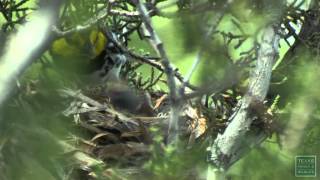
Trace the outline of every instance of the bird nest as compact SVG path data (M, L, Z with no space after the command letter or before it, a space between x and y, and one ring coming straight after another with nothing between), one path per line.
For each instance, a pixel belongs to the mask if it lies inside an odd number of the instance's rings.
M127 170L117 171L122 176L126 176L135 174L137 175L144 171L143 166L151 157L153 153L151 148L156 144L160 146L160 151L164 152L168 129L170 103L167 94L161 91L155 92L149 92L153 106L151 116L143 115L151 113L143 113L133 114L122 109L117 108L108 97L93 96L89 89L76 91L66 89L61 91L62 94L73 99L69 106L63 113L66 116L73 119L78 128L86 132L87 136L83 137L78 137L74 142L74 146L86 156L99 161L99 164L104 167L103 176L110 177L115 176L115 172L110 169L116 167ZM200 107L190 102L185 104L179 117L179 136L185 143L184 144L187 148L191 148L196 143L197 139L204 138L208 127L208 117L205 116ZM87 176L96 176L93 170L92 162L82 162L80 168Z

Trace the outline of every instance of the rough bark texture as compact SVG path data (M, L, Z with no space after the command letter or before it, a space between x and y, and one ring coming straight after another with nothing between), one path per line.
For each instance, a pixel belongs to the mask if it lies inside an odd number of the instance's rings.
M254 142L248 142L246 136L250 129L250 125L252 124L253 118L250 117L250 108L257 103L262 103L267 93L269 87L271 74L273 65L278 56L278 49L280 36L276 34L275 30L272 25L268 25L264 30L255 69L251 72L250 83L247 92L237 106L238 108L230 118L230 123L226 129L223 134L219 134L215 141L210 149L210 155L209 160L217 169L221 170L225 170L229 168L233 163L239 159L242 153L243 146L250 146L248 145Z

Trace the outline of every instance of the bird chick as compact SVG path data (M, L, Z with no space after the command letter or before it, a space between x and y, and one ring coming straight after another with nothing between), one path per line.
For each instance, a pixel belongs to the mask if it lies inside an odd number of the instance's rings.
M120 72L124 65L127 61L126 56L120 53L115 53L108 56L105 64L101 71L98 71L94 74L95 78L101 79L99 81L103 86L103 96L108 98L114 107L119 110L123 110L127 112L133 114L148 115L153 115L153 108L150 95L149 95L129 86L128 83L120 78Z

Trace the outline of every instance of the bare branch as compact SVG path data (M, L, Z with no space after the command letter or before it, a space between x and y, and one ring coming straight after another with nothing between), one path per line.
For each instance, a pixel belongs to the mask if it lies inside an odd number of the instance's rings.
M262 36L262 40L260 48L258 52L258 57L256 66L251 73L250 82L247 93L237 105L238 109L234 113L229 119L230 123L226 129L223 134L219 134L217 138L211 147L209 161L220 170L225 170L229 168L233 163L239 159L242 154L238 152L244 147L241 146L246 146L251 143L245 139L245 136L248 132L253 119L249 114L250 108L257 103L262 103L267 93L269 87L272 69L274 63L278 57L279 49L278 50L279 42L280 38L273 26L271 24L265 28Z
M179 105L179 99L176 88L175 75L173 68L170 62L162 42L152 26L150 16L149 18L148 12L146 8L143 3L139 0L134 1L137 7L145 26L147 31L149 32L151 40L150 42L153 47L157 53L161 60L160 62L164 69L164 73L166 74L167 78L167 82L169 89L169 95L171 103L171 111L169 124L168 137L168 143L173 143L177 141L178 131L178 127Z

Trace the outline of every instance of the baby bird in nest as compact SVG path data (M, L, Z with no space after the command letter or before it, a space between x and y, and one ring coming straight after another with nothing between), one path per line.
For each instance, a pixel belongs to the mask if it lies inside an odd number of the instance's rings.
M120 78L120 72L127 60L126 56L119 52L115 53L109 53L104 57L106 62L100 70L93 73L92 78L94 79L98 79L99 83L102 87L99 94L100 97L107 98L116 110L121 110L129 113L134 114L149 116L153 116L154 114L151 98L149 94L138 90L136 88L130 87L126 81Z

